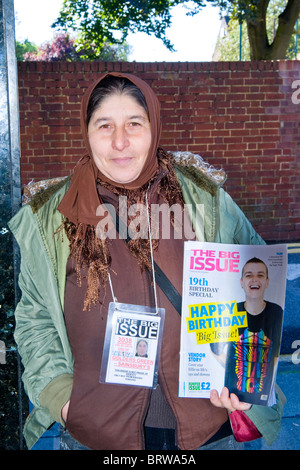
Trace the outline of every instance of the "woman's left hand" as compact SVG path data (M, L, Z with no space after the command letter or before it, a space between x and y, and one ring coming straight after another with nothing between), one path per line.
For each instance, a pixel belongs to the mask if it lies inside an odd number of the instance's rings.
M237 396L233 393L229 394L229 391L227 387L224 387L221 392L220 397L216 390L212 390L210 394L210 401L214 406L222 408L226 408L229 413L237 410L244 411L249 410L251 406L249 403L241 402Z

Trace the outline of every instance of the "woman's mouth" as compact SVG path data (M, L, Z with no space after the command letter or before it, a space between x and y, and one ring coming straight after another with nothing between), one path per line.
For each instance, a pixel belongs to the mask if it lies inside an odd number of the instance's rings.
M132 157L125 157L123 158L119 158L113 159L113 161L116 165L121 166L125 166L132 162Z

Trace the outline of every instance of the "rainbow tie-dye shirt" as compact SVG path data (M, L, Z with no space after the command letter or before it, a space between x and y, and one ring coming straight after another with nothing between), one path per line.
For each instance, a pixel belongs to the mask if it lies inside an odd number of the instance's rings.
M239 330L239 340L228 344L228 348L225 375L225 386L229 387L230 392L237 394L241 401L262 404L267 404L273 379L274 371L274 359L279 356L283 313L282 309L277 305L270 302L266 302L266 306L263 312L258 315L253 315L247 314L248 320L248 328L243 328ZM238 304L238 311L244 311L244 303L242 302Z
M235 370L238 380L236 386L239 391L251 393L258 392L262 392L265 379L267 375L267 367L271 360L272 354L272 341L265 335L263 331L257 332L250 332L247 328L240 337L238 342L234 343L235 353Z

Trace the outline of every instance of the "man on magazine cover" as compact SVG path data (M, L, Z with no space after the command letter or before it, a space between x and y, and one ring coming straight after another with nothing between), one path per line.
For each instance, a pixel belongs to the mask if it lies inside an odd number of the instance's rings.
M248 328L239 328L239 341L228 343L225 368L225 385L231 393L235 393L241 401L251 403L266 405L271 392L280 350L283 310L279 305L265 300L264 294L269 285L268 269L265 263L257 258L252 258L244 264L240 281L245 294L245 300L237 304L238 311L247 311ZM211 349L218 357L224 350L225 344L212 344Z

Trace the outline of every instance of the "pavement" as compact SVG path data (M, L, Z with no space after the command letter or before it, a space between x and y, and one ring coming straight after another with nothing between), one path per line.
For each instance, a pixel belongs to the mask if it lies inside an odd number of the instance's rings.
M271 446L267 446L263 438L245 444L245 450L300 450L300 346L300 243L288 245L288 266L286 296L286 301L283 326L281 353L278 369L277 382L287 398L287 402L284 408L284 412L280 432L277 438ZM59 450L59 437L58 425L55 425L48 431L44 435L36 444L32 450Z

